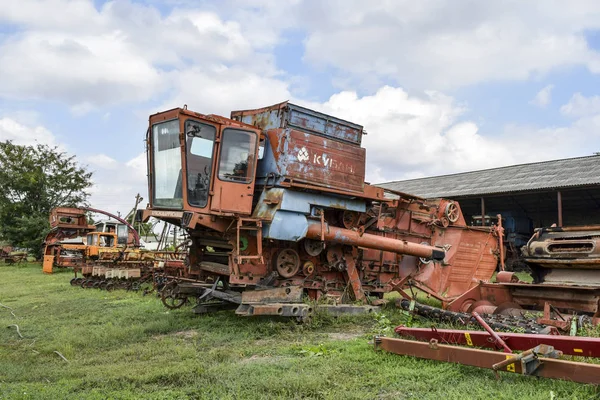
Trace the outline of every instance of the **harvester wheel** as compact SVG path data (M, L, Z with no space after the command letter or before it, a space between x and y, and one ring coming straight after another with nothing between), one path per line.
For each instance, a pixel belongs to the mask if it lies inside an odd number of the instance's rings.
M305 261L303 265L303 271L304 275L309 276L313 274L315 270L315 266L313 262L309 261Z
M450 202L446 205L445 212L445 216L451 223L455 223L459 219L460 215L460 212L458 207L455 202Z
M81 288L85 288L87 284L87 279L85 279L80 282L80 286Z
M298 253L294 250L290 248L279 250L277 257L276 257L275 261L275 265L278 272L281 277L286 278L290 278L297 274L300 268L300 257Z
M80 286L83 281L83 278L79 277L80 278L76 278L74 284L76 286Z
M96 289L99 288L99 287L101 283L100 281L95 281L94 283L93 281L92 287Z
M351 229L357 225L359 221L361 215L357 212L348 210L344 210L343 213L342 222L345 228L347 229Z
M108 282L105 287L105 290L110 291L114 290L115 286L113 282Z
M99 286L100 290L105 290L107 286L108 282L106 281L101 281Z
M70 285L73 286L77 286L78 284L77 280L79 279L77 278L72 278L70 281Z
M169 309L177 309L183 306L187 300L187 298L181 295L175 291L177 284L176 282L171 282L164 287L161 291L161 300L165 307Z
M318 256L323 251L324 247L324 242L323 242L316 240L308 239L303 240L304 249L308 255L313 256Z

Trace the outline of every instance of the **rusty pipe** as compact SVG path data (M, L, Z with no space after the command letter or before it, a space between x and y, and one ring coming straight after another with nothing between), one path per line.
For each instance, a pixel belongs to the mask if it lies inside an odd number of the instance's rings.
M425 258L440 261L444 259L445 255L445 251L440 248L428 245L419 244L402 240L389 238L372 234L365 233L361 235L357 231L331 226L327 224L314 223L308 226L306 237L310 239L319 240L362 247L372 249Z
M505 342L487 323L477 312L472 312L472 315L483 328L490 334L497 344L503 347L505 353L513 353L512 349L508 346Z
M103 214L116 220L126 225L128 229L132 231L134 242L134 247L140 247L140 238L139 234L135 228L131 224L125 220L113 214L106 211L88 207L83 206L79 208L85 211L88 211Z

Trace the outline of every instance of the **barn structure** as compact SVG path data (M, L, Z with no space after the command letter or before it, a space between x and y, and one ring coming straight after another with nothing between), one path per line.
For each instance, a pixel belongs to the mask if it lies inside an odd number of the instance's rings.
M518 235L522 239L514 238L518 245L529 237L535 227L566 226L600 224L600 155L590 156L516 165L490 169L432 177L383 183L378 186L427 198L445 197L458 201L468 222L474 225L489 224L497 214L502 214L508 234Z

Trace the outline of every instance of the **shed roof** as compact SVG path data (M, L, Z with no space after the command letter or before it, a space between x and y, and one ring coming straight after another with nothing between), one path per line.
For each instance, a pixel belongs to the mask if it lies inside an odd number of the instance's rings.
M600 156L594 155L590 156L515 165L490 169L432 177L382 183L377 186L407 193L426 198L471 196L520 192L586 186L600 184Z

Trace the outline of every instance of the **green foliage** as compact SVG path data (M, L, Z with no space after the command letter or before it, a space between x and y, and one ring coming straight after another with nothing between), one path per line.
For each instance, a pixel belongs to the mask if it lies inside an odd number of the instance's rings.
M395 326L387 316L383 313L377 313L374 318L376 323L374 334L390 336L393 334L393 330Z
M330 355L335 352L335 350L331 350L326 347L322 342L317 345L312 345L306 346L299 351L298 354L308 357L315 357L326 356Z
M140 222L135 222L135 215L131 214L124 219L133 226L138 232L141 238L152 236L156 236L153 231L155 225L149 222L144 223Z
M10 141L0 142L0 239L10 242L13 246L27 248L39 255L44 235L49 228L48 217L51 209L58 206L75 206L84 204L88 196L85 190L91 186L91 173L77 164L74 156L69 156L57 148L46 145L25 146L15 145Z

